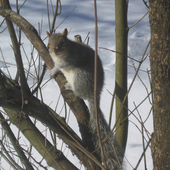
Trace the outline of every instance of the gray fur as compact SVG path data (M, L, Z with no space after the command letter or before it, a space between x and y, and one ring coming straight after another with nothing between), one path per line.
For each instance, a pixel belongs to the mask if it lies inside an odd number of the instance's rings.
M76 95L83 99L88 100L89 104L90 115L89 126L89 131L91 135L91 142L92 146L91 150L94 150L99 147L99 142L97 133L96 120L95 112L94 97L94 50L88 46L83 44L77 43L68 39L67 38L67 32L66 28L62 34L57 34L51 35L49 39L50 53L55 64L55 67L51 71L51 76L53 76L58 70L62 71L66 78L68 82L65 86L68 90L69 89L73 90ZM115 139L113 134L112 137L106 141L103 145L104 153L107 166L109 170L121 170L119 163L122 165L123 159L123 151L121 147L116 143ZM102 141L103 141L110 132L110 129L99 106L98 112L100 132ZM102 64L100 59L98 56L98 90L97 88L98 107L100 104L100 95L103 87L104 81L104 73ZM95 154L101 161L100 148ZM114 150L113 148L114 145ZM118 161L117 159L118 156Z

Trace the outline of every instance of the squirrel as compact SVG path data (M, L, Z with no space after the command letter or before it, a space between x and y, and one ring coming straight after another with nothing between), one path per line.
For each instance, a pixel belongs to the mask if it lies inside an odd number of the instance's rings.
M72 41L67 38L68 32L66 28L63 33L51 34L47 32L49 39L49 52L53 60L54 64L54 68L50 70L50 76L53 77L59 70L63 73L67 81L64 87L68 90L72 90L79 98L86 100L88 100L89 106L90 117L88 126L91 137L91 143L93 150L97 149L99 146L99 142L97 130L96 117L95 112L94 89L94 54L95 54L94 50L87 45L73 41ZM103 149L106 162L106 165L109 170L122 170L121 164L122 166L124 152L122 148L118 144L115 139L114 135L103 143ZM98 60L97 67L98 71L97 84L97 96L98 112L99 124L101 139L104 140L110 132L110 129L99 106L100 102L100 95L103 87L104 81L104 72L101 60L98 55ZM95 154L101 162L101 152L99 148Z

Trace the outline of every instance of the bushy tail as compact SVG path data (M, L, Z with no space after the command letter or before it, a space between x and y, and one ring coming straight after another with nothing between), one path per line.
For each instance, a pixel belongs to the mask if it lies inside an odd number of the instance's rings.
M119 146L114 137L114 135L112 135L107 141L103 143L103 147L104 153L105 158L107 167L110 170L120 170L122 169L121 164L122 166L124 152L122 148ZM99 146L99 141L98 137L96 119L95 112L95 108L94 101L90 99L90 100L87 101L89 102L90 114L89 127L89 131L91 135L92 148L96 150ZM110 132L110 129L106 121L100 108L98 110L98 116L99 124L101 139L104 140ZM101 161L101 153L100 149L98 149L95 154Z

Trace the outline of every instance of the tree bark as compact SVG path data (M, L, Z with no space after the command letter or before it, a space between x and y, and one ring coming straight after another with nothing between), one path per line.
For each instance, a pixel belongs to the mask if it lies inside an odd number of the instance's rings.
M5 131L5 132L8 136L13 146L21 161L24 165L26 169L33 170L34 170L34 169L30 162L27 158L25 154L21 148L18 142L18 141L10 128L7 122L5 120L4 122L2 121L4 118L2 114L0 112L0 118L2 122L1 123L2 127Z
M60 135L61 139L67 143L74 152L79 153L76 146L71 147L74 140L72 141L73 138L78 142L81 143L81 140L76 135L73 131L71 132L68 125L64 123L63 119L56 115L55 120L52 115L53 115L52 110L33 96L28 98L24 101L22 101L22 97L21 88L15 82L0 74L0 105L8 115L10 120L25 136L29 141L35 148L44 158L47 162L49 166L51 166L56 169L64 169L62 168L68 169L68 167L74 170L77 169L73 164L64 157L60 151L57 152L55 148L39 131L31 121L27 115L31 115L32 117L36 118L50 127L52 130ZM71 140L70 136L74 137L72 138ZM23 106L23 109L20 107ZM69 145L69 141L71 142Z
M0 75L0 106L5 110L9 117L11 122L22 131L22 132L30 142L39 152L43 157L45 152L46 154L49 148L50 151L53 147L52 145L46 148L45 146L42 147L43 140L43 136L36 130L31 122L27 116L27 115L35 118L41 122L45 124L59 136L69 147L73 152L83 163L89 169L94 169L94 170L98 169L97 165L101 166L100 162L96 160L94 156L87 151L83 146L81 139L75 134L65 121L65 119L59 116L51 109L46 105L40 101L40 100L33 96L25 98L24 95L24 101L22 100L23 96L22 97L21 89L18 84L14 81L9 79L1 74ZM49 165L54 167L58 166L57 169L63 168L68 169L68 167L72 169L77 169L61 154L55 153L47 153L45 158ZM50 162L51 155L55 155L56 159L51 161ZM21 106L24 108L21 110ZM61 156L60 158L57 154ZM38 141L36 137L38 137Z
M152 138L152 144L151 148L153 160L154 170L166 170L170 169L170 134L169 136L170 128L170 98L170 0L150 0L150 13L149 20L150 18L151 36L151 42L150 61L152 78L152 82L154 97L154 111L153 115L154 127L154 132Z
M125 0L115 0L115 4L116 24L116 30L115 28L116 34L116 79L115 84L116 104L116 123L117 121L116 128L116 136L115 136L117 141L124 150L125 151L127 139L128 129L128 109L127 111L128 106L127 97L125 100L125 98L127 91L127 39L128 35L127 18L127 1Z

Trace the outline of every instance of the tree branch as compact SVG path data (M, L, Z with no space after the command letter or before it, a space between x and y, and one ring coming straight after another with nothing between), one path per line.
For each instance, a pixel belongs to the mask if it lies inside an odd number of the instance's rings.
M17 39L13 25L11 21L6 18L6 22L8 29L11 39L13 47L13 52L14 50L15 57L17 64L17 68L19 72L21 85L22 91L24 94L29 96L31 93L26 79L24 70L23 65L22 59L20 51L20 46L17 40ZM6 8L11 9L10 5L8 0L3 0L2 3L2 9L3 7Z
M77 135L68 125L63 118L57 115L53 110L43 103L40 100L33 96L28 98L24 102L23 108L21 113L22 98L20 88L16 82L12 80L9 79L1 74L0 77L0 106L7 112L9 117L13 124L14 124L18 127L19 123L21 125L19 126L22 132L21 126L22 120L21 123L19 118L18 120L18 116L27 117L27 115L31 116L37 119L41 122L45 124L52 130L59 135L59 136L65 143L69 145L69 147L78 158L86 165L94 164L90 161L92 160L100 166L102 166L101 165L92 154L91 154L84 148L81 140ZM27 138L30 142L30 133L27 137ZM23 132L25 132L24 129Z
M21 149L21 148L18 143L18 142L9 126L7 122L6 123L5 121L1 123L3 129L4 129L10 140L21 161L24 165L26 169L33 170L34 170L34 169L29 161L22 150ZM0 118L3 119L5 118L3 116L0 112Z
M63 97L76 117L78 122L83 141L83 142L87 147L89 144L89 137L88 139L89 134L87 126L88 126L89 114L88 109L83 100L82 100L76 96L73 92L69 90L65 90L64 84L65 86L66 81L64 77L61 73L58 73L55 78L59 86ZM24 32L27 37L31 42L39 53L45 62L48 69L52 69L53 67L53 62L46 47L39 36L35 28L29 23L21 16L15 12L9 9L1 9L0 11L0 15L7 19L11 20L13 22ZM56 123L53 119L53 117L49 117L49 112L51 115L51 110L48 108L47 110L46 106L42 106L43 104L40 105L37 110L39 109L39 111L31 113L33 117L37 118L42 122L46 121L48 127L49 127L57 133L62 136L64 141L68 143L67 137L65 138L62 134L63 130L62 129L62 133L57 131L56 128ZM91 168L94 161L97 165L101 166L101 164L85 149L85 150L82 151L88 155L87 157L83 154L77 149L78 145L73 141L71 139L69 145L73 147L75 152L81 160L84 160L83 164L84 163L88 164ZM27 100L29 100L29 102L35 101L34 102L37 100L36 104L40 104L40 102L38 99L32 98ZM40 108L45 108L46 108L46 111L46 116L42 115L43 109ZM34 107L32 107L28 109L34 109ZM28 115L31 112L27 112ZM81 146L79 149L83 149ZM35 107L35 103L32 103L34 105ZM73 142L71 145L71 141ZM58 128L61 129L61 127ZM66 134L65 131L64 134ZM79 152L81 153L76 153ZM93 161L90 160L92 159Z

